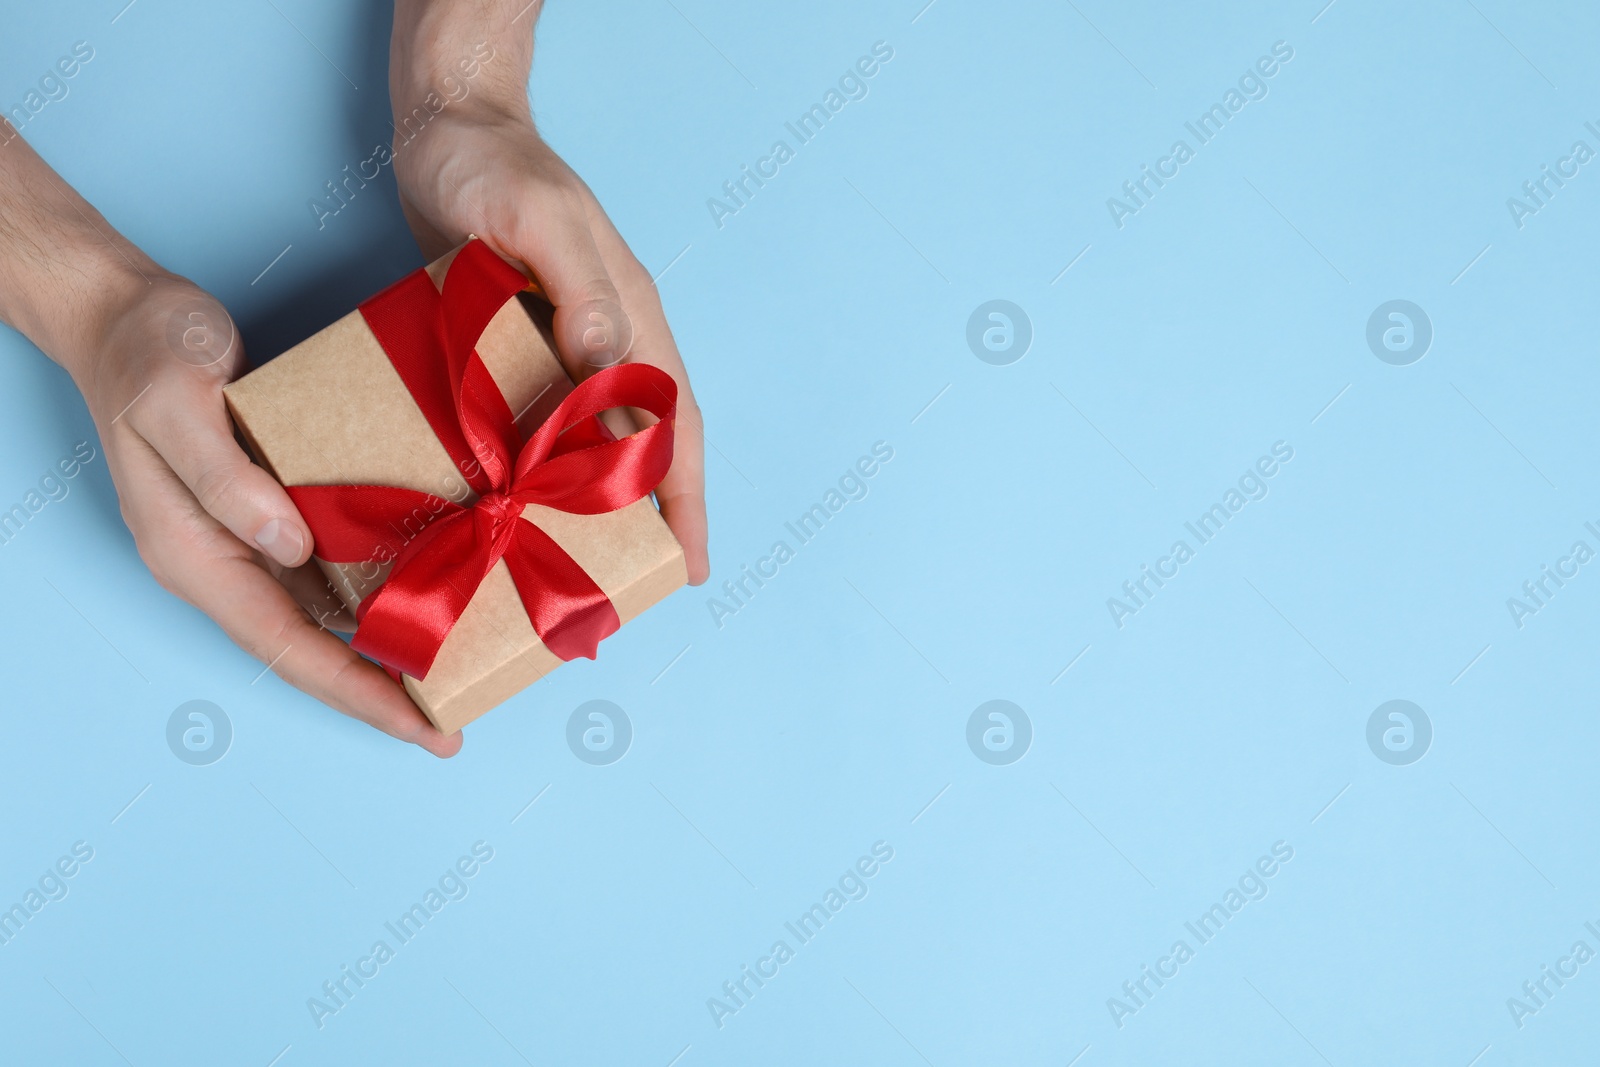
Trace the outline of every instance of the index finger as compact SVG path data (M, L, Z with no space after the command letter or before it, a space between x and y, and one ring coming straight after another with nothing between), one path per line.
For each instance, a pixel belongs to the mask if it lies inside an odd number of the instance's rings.
M704 482L704 454L700 427L697 420L692 425L690 434L676 434L673 464L655 491L661 514L684 550L689 583L697 586L709 578L708 524ZM680 408L677 424L679 429L691 425Z
M679 388L673 463L655 493L663 517L684 550L689 583L697 586L709 578L708 525L705 491L703 418L689 382L687 371L671 334L653 281L590 193L585 202L596 245L620 291L625 310L635 321L634 342L628 361L652 365L672 376Z
M210 559L192 569L184 591L187 598L218 623L237 644L265 663L281 678L338 711L366 723L398 739L415 744L444 759L454 755L462 746L462 734L442 735L389 676L328 631L312 623L284 587L253 562L239 555Z
M616 288L575 197L569 210L563 209L560 195L543 185L532 181L522 195L528 209L518 215L508 234L492 228L488 242L505 256L521 261L533 273L555 310L552 325L558 356L573 380L580 382L599 369L621 360L631 345L631 327Z

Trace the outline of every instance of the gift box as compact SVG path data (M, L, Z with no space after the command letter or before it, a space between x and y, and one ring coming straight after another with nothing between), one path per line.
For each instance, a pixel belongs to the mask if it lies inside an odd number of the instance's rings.
M384 665L441 732L452 733L573 657L593 656L599 640L687 582L683 552L649 497L671 462L675 383L661 370L631 363L600 370L575 388L554 354L550 310L523 273L474 239L378 295L316 335L224 388L228 409L257 461L287 488L314 533L314 559L359 622L352 646ZM619 440L596 415L615 406L650 411L658 421Z

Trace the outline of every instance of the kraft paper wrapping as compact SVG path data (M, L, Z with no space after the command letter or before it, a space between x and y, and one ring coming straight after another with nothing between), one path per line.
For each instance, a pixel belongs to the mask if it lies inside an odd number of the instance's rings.
M284 485L369 484L407 487L466 504L471 493L358 310L225 388L227 406L258 462ZM562 664L536 635L503 560L495 565L448 636L425 680L403 676L409 695L440 730L451 734ZM648 497L614 513L581 517L530 504L523 513L560 544L610 598L624 624L687 582L683 552ZM574 386L554 355L549 332L550 306L527 293L505 304L486 329L476 349L514 412L524 412L517 423L525 436L540 425ZM351 611L381 584L388 567L376 564L336 564L313 558ZM436 287L441 286L453 252L427 267ZM397 532L403 538L415 537L415 529Z

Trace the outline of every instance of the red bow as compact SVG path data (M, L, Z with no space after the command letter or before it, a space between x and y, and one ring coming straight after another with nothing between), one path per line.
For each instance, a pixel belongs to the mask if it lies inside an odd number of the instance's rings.
M361 312L438 438L478 498L465 507L433 494L389 486L298 486L287 489L314 534L316 555L329 562L395 561L385 583L359 604L353 647L390 668L423 679L445 639L490 570L504 558L537 635L560 659L594 658L598 643L621 626L615 608L591 577L543 530L521 516L525 505L534 503L573 514L598 514L619 509L647 496L666 474L672 460L676 383L656 367L628 363L600 371L578 386L526 442L521 442L510 407L473 347L496 312L528 284L522 273L475 239L455 256L440 292L421 269L360 306ZM618 441L594 416L623 405L656 414L657 423Z

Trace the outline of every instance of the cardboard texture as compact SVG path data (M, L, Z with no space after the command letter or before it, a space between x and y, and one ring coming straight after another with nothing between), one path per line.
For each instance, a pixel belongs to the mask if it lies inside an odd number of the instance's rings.
M223 390L230 412L257 461L284 485L365 484L392 485L431 493L464 504L474 497L359 312L354 312ZM536 635L503 560L496 564L445 641L426 679L403 678L409 695L440 730L451 734L562 664ZM610 598L624 624L688 581L682 550L648 497L609 515L577 516L530 504L523 513L560 544ZM476 349L506 398L526 438L574 388L553 351L549 331L550 305L527 293L505 304L486 329ZM388 567L376 564L338 564L315 560L350 610L380 586ZM441 285L454 251L427 268L437 288Z

